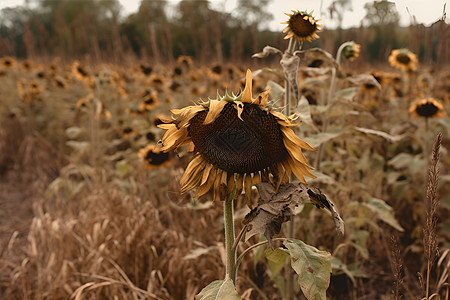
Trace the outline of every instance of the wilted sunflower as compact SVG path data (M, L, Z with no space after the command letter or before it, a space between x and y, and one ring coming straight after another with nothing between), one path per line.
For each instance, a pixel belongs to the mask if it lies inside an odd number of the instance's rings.
M390 65L398 69L401 69L405 71L415 71L417 68L418 60L416 55L408 49L404 48L402 49L396 49L391 52L391 54L388 59Z
M259 94L257 98L252 98L252 74L248 69L246 79L246 85L242 93L232 97L227 94L223 97L218 95L217 99L196 105L170 111L176 116L170 123L158 125L167 131L159 143L161 152L167 152L189 143L189 150L194 152L194 156L185 171L180 181L182 194L197 187L196 197L206 194L214 185L215 198L219 198L223 184L231 191L234 185L234 174L237 174L236 187L238 196L244 187L248 201L252 185L262 181L270 181L277 186L288 181L292 172L301 182L305 182L304 176L315 177L311 172L306 159L302 153L302 149L315 150L311 146L297 137L291 127L297 126L300 122L295 123L295 116L287 117L280 113L272 110L268 105L269 90Z
M95 86L95 80L94 78L87 70L79 61L75 61L72 65L72 74L79 80L83 82L88 86L92 88Z
M9 56L5 56L0 59L0 66L1 66L5 69L10 69L15 67L16 65L16 60L13 58Z
M161 152L159 150L155 150L155 148L153 145L149 145L139 151L138 156L144 160L146 169L153 169L161 167L170 164L169 155L169 153Z
M177 63L178 65L182 65L188 67L192 66L193 62L192 57L184 55L180 55L177 59Z
M422 117L429 118L441 118L445 116L443 105L438 101L433 98L424 98L426 99L421 99L412 104L410 108L409 107L409 112L412 113L413 118L418 118Z
M150 111L152 110L159 105L160 102L158 98L158 94L156 91L146 90L142 96L141 101L139 105L139 110L142 111Z
M292 14L284 13L289 17L288 21L281 23L282 24L287 24L287 27L282 32L288 34L283 39L290 39L292 36L301 42L306 40L311 41L319 38L316 32L320 31L321 24L316 23L321 20L315 20L312 15L313 11L309 13L306 11L298 11L292 10Z
M355 60L359 57L360 49L361 45L356 43L352 41L353 42L348 42L348 44L343 48L342 53L343 56L350 61L354 61Z

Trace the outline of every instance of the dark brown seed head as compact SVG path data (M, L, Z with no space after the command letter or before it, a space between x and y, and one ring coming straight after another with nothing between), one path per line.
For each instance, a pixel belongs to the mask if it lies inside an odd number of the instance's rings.
M238 104L227 103L220 114L214 122L210 124L204 125L203 122L207 114L207 111L200 112L190 120L189 133L195 146L195 150L199 152L207 162L215 166L230 173L236 173L240 174L257 172L276 164L285 158L287 154L283 141L282 133L275 117L266 111L262 110L258 105L253 104L243 103L244 108L241 116L242 120L238 118L237 111L233 106Z

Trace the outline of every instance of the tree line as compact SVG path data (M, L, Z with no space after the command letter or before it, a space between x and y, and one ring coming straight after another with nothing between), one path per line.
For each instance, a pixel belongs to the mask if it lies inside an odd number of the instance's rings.
M93 61L123 62L125 57L157 62L170 63L180 55L189 55L201 63L230 61L237 64L248 61L253 53L258 52L267 44L284 50L287 44L281 32L274 32L261 28L274 16L266 10L270 0L238 0L237 9L232 13L213 8L209 0L183 0L174 4L165 0L141 2L138 11L127 16L122 16L120 3L116 0L40 0L32 4L0 10L0 56L11 56L34 59L51 58L56 56L63 59L88 58ZM398 27L399 18L394 5L386 0L375 1L366 5L366 14L359 27L345 30L341 29L343 12L351 6L351 0L335 0L328 9L329 16L337 21L337 29L325 29L320 33L321 39L305 44L306 47L320 47L332 53L346 40L353 40L362 45L362 58L373 62L384 60L392 49L407 47L428 63L449 63L449 26L442 18L428 28L421 24L412 24L407 28Z

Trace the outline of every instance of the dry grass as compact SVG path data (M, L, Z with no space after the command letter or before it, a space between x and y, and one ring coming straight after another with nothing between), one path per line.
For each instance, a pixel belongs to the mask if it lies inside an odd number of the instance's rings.
M199 201L188 195L180 196L178 182L190 158L184 149L170 155L170 164L148 170L136 154L147 145L155 143L162 133L152 122L159 114L168 115L169 109L182 107L200 98L212 97L226 88L236 93L242 85L243 70L226 64L221 75L214 74L205 66L192 67L181 75L173 75L171 66L155 70L147 76L134 67L95 65L88 70L97 83L93 89L90 81L76 79L70 72L72 64L62 65L59 75L69 85L63 89L54 85L52 75L39 81L43 88L39 101L29 104L22 101L15 83L20 78L34 78L34 73L26 74L19 70L9 70L0 79L0 85L10 87L0 91L3 102L0 106L0 168L3 178L18 183L14 193L10 190L0 190L0 200L11 203L25 199L32 210L24 218L28 231L11 228L0 243L0 295L5 299L190 299L211 281L222 278L225 272L224 257L222 203L213 203L209 194ZM385 73L387 79L376 94L361 87L351 100L339 99L331 108L329 128L342 130L323 148L322 175L313 182L335 202L346 225L346 235L342 240L335 235L333 221L323 212L308 206L298 215L296 237L319 248L328 249L341 264L335 264L328 294L330 299L408 299L421 293L416 273L424 273L430 261L429 287L444 299L448 293L450 233L445 222L450 212L438 204L437 192L444 197L450 193L445 175L438 184L435 170L433 189L428 191L430 206L425 205L424 144L430 142L422 120L412 120L407 113L409 102L395 90L400 89L392 74ZM279 288L283 281L281 276L273 277L261 250L256 250L247 255L239 269L238 292L246 299L281 299ZM310 105L312 121L319 126L323 124L320 95L325 95L327 82L320 78L301 78L301 90L309 89L319 105ZM450 124L448 118L430 121L429 131L443 130L441 152L447 153ZM158 97L159 105L143 113L138 109L147 88ZM253 78L256 92L264 89L268 80L279 81L279 77L263 74ZM442 96L448 74L440 73L435 75L439 83L432 92ZM241 220L248 211L243 200L236 206L236 224L239 230ZM450 162L445 155L440 163L435 159L431 166L440 166L442 174L448 174ZM386 132L390 138L356 130L355 126ZM302 123L300 136L314 136L314 129ZM124 136L121 132L126 126L133 129L132 135ZM418 89L409 91L408 98L420 97ZM239 253L256 240L238 246ZM347 82L338 82L338 88L349 87ZM425 250L422 241L423 223L425 230ZM316 153L307 153L313 163ZM2 221L2 228L8 228L8 221ZM155 136L152 141L147 138L149 132ZM441 257L437 256L436 248L441 248ZM396 242L387 242L394 234ZM450 103L444 102L447 113Z

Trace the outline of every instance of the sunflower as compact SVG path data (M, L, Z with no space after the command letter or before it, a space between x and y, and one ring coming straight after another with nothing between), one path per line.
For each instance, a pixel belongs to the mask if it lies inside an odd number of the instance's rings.
M287 24L287 27L282 32L288 34L283 39L289 39L293 37L297 39L301 42L306 40L311 41L319 38L316 32L320 31L321 24L316 23L321 20L315 20L312 15L313 11L309 13L306 11L298 11L292 10L292 14L284 13L289 17L288 21L281 23L282 24Z
M159 105L160 102L158 98L158 94L156 91L146 90L142 96L141 101L139 105L139 110L142 111L150 111L152 110Z
M16 60L13 58L9 56L5 56L0 59L0 66L1 66L5 69L10 69L15 67L16 65Z
M72 74L79 80L83 82L88 86L92 88L95 86L95 80L94 78L87 70L79 61L75 61L72 65Z
M32 64L29 60L25 60L20 63L20 68L24 71L28 72L32 70Z
M231 97L226 93L224 97L218 95L217 99L196 105L170 111L176 116L169 122L158 127L168 130L159 142L160 152L166 152L187 144L191 145L188 150L194 152L194 156L185 171L180 181L182 194L197 187L196 196L202 196L214 186L214 199L220 198L224 185L231 191L236 178L237 197L244 187L249 207L251 187L258 182L267 181L277 186L288 181L292 172L301 182L305 182L304 176L315 178L301 149L316 150L297 137L291 127L297 126L300 122L295 123L295 115L287 117L280 113L272 110L268 105L269 90L263 92L256 97L252 99L252 73L248 69L246 77L246 84L243 92L236 96Z
M184 55L180 55L177 59L177 64L179 65L183 65L189 68L190 67L194 64L193 63L192 57Z
M398 69L400 69L406 71L415 71L417 68L418 60L416 55L408 49L404 48L402 49L396 49L391 52L391 54L388 59L390 65Z
M135 135L136 132L135 131L131 126L127 126L125 127L120 130L120 134L122 137L126 139L131 137Z
M443 105L438 101L433 98L424 98L426 99L421 99L413 103L409 109L409 112L412 113L413 118L425 117L426 118L441 118L445 116Z
M153 145L149 145L139 151L138 156L144 160L146 169L153 169L161 167L170 164L169 155L169 153L157 151Z
M350 61L354 61L355 60L359 57L360 49L361 45L356 43L352 41L353 42L348 42L348 45L345 46L342 51L342 55Z

